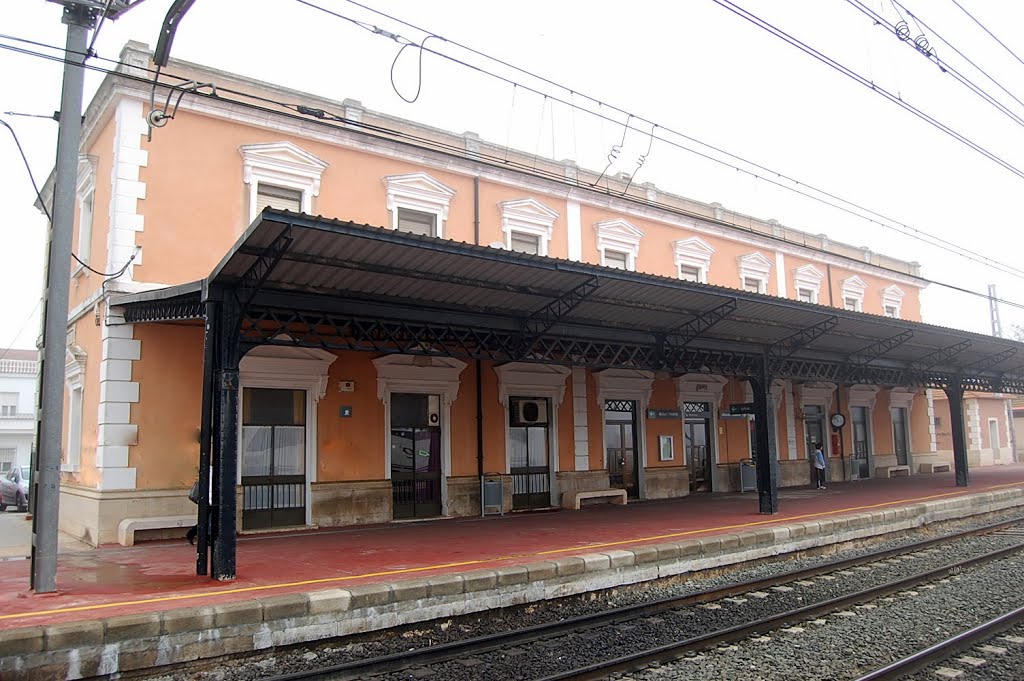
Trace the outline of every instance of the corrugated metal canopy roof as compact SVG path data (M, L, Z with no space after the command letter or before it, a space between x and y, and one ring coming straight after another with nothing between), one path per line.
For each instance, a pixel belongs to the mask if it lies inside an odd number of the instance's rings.
M372 314L381 314L381 308L469 314L520 325L554 303L558 312L552 332L571 335L574 329L601 329L610 334L650 334L692 347L729 348L739 352L759 352L775 343L797 343L785 353L792 357L841 362L857 361L890 366L910 365L934 371L1004 374L1019 382L1024 374L1024 343L974 333L652 275L450 241L342 221L266 209L203 283L203 289L252 285L254 306L271 293L278 302L298 295L291 304L308 305L317 300L363 305ZM111 302L130 306L160 299L162 291L123 297ZM736 308L710 326L698 318L725 304ZM185 285L164 291L167 300L195 290ZM571 299L572 291L587 286L593 290ZM274 263L275 246L284 246Z

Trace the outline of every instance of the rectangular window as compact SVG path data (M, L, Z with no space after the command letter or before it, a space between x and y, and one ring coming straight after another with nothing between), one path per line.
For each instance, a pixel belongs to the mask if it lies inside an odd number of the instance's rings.
M302 212L302 192L299 190L268 185L262 182L258 184L256 209L257 213L268 207L273 209L297 212Z
M860 302L857 298L851 297L844 297L844 309L850 311L860 311Z
M867 407L859 406L855 406L850 409L851 416L852 434L854 454L857 458L866 458L869 452L868 429L868 411Z
M436 215L429 213L403 208L397 208L397 230L427 236L436 236Z
M510 247L512 251L538 255L540 254L540 237L536 235L512 231L510 237Z
M4 392L6 393L0 393L0 415L5 416L12 416L17 413L18 401L18 393Z
M15 447L0 447L0 473L5 473L11 470L16 463L17 452Z
M700 277L701 271L699 267L683 264L679 264L679 278L684 281L696 282L700 282Z
M886 305L884 308L884 315L888 317L894 318L898 318L898 311L896 306Z
M625 270L629 269L628 266L628 254L624 252L606 249L604 251L604 265L608 267Z
M811 303L815 303L815 295L813 290L805 288L797 288L797 299L802 302Z
M762 280L751 277L745 277L743 280L743 290L756 293L763 293L762 284Z
M76 255L83 263L90 264L92 233L93 229L94 209L94 192L90 192L80 201L80 208L78 238L77 250Z

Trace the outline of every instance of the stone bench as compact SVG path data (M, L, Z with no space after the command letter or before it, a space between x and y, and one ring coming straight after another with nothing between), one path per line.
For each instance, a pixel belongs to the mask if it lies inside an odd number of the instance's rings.
M928 473L949 472L951 471L951 467L949 463L921 463L919 466L919 473Z
M583 499L600 498L608 498L611 503L622 505L627 504L627 493L625 489L606 489L602 490L596 490L569 492L562 493L562 507L566 509L579 510Z
M118 527L118 542L124 546L133 546L135 541L135 533L141 530L187 528L194 526L197 522L197 515L191 515L137 518L126 518L121 521Z
M897 465L891 466L876 467L875 472L875 477L878 478L906 477L910 476L910 469L909 465Z

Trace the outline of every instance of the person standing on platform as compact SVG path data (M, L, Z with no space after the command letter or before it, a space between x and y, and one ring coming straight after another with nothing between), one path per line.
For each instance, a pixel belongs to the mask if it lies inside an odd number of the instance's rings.
M816 481L817 485L817 489L826 489L825 482L825 458L823 452L821 443L815 443L813 456Z

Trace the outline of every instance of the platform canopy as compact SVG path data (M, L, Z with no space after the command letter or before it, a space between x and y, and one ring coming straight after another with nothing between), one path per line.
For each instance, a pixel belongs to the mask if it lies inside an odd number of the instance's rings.
M744 377L763 367L772 378L852 384L942 388L958 386L971 390L1024 394L1024 343L958 330L653 275L475 245L266 208L205 280L142 293L114 296L111 300L129 323L203 319L207 300L230 300L239 309L239 341L243 349L268 344L562 364L598 368L620 367L680 374L705 373Z

